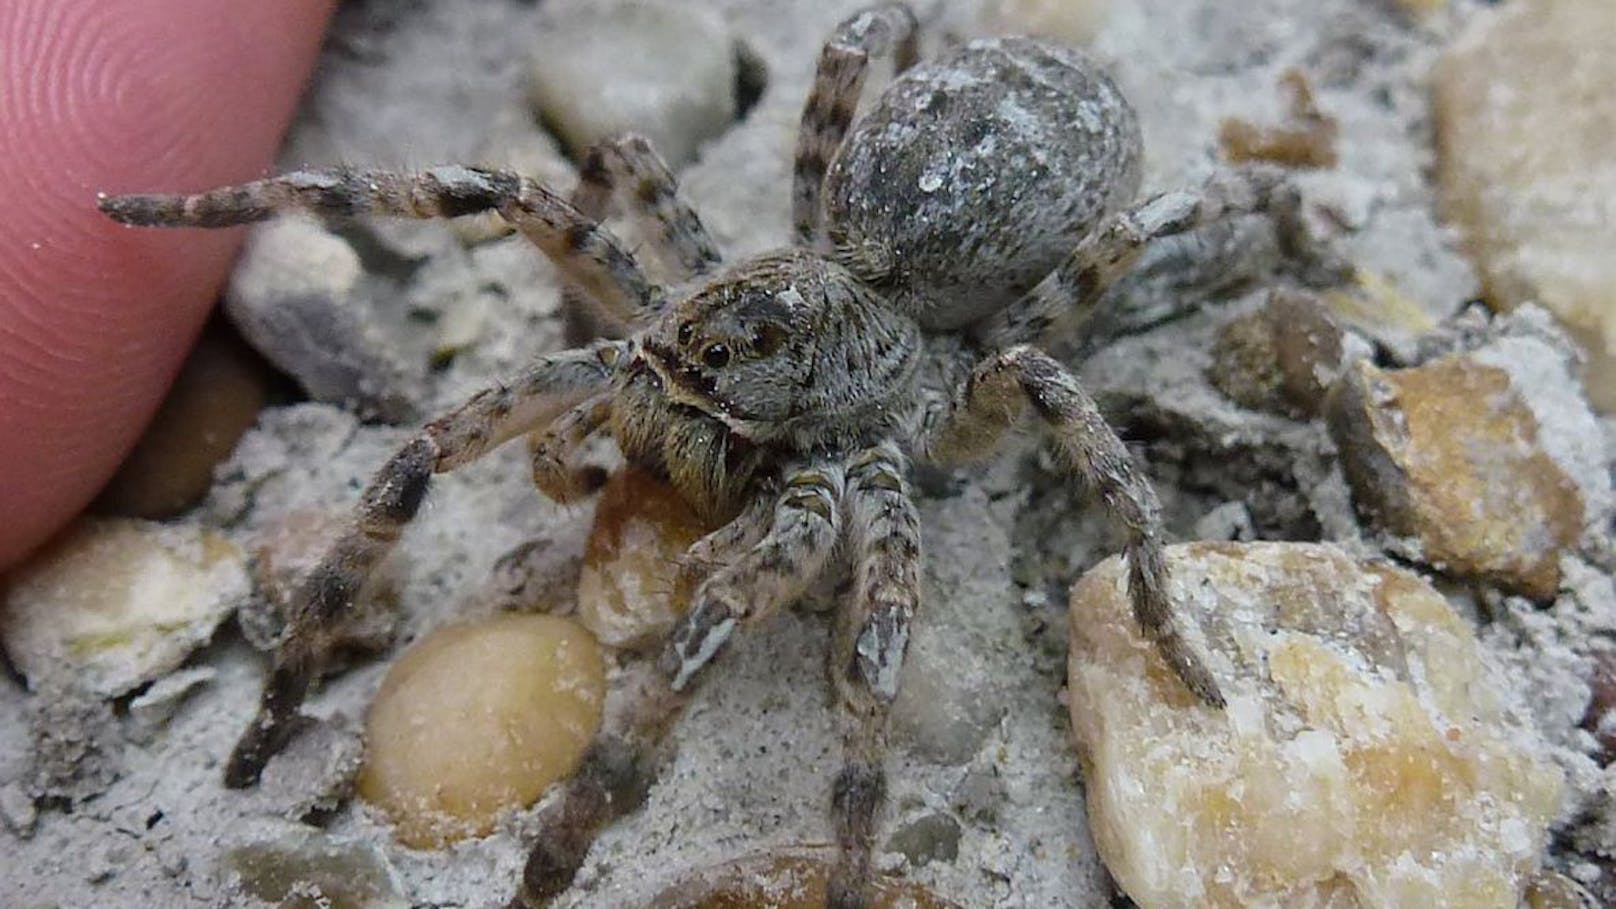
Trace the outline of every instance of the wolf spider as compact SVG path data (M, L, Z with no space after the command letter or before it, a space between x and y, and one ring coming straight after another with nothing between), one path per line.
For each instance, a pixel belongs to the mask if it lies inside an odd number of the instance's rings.
M603 726L576 772L541 810L539 835L512 905L541 907L569 886L599 828L644 800L663 731L738 624L760 621L797 598L840 549L854 577L829 656L846 751L831 797L839 851L828 902L837 909L866 906L876 819L884 798L885 728L919 595L920 533L908 477L911 459L947 466L985 456L1030 413L1048 430L1068 469L1093 487L1125 531L1134 617L1180 680L1207 706L1223 706L1218 683L1180 631L1168 598L1159 509L1153 489L1072 373L1033 344L1071 332L1150 242L1235 214L1267 213L1291 242L1302 236L1296 195L1275 177L1248 173L1216 178L1198 193L1167 193L1136 205L1142 147L1136 116L1107 74L1079 52L1022 37L976 41L916 66L916 21L905 4L881 3L843 21L824 47L798 132L792 204L796 245L728 265L647 141L630 135L590 150L571 201L518 174L450 165L413 174L343 170L300 172L192 195L125 195L100 200L110 217L131 225L228 227L296 209L343 218L369 214L438 219L495 210L549 256L610 338L547 356L427 425L375 473L343 534L304 581L255 718L228 760L226 784L249 787L292 734L300 705L353 595L417 512L432 475L461 467L518 435L529 435L534 483L555 501L574 501L593 490L574 453L593 434L609 432L627 459L658 474L718 527L689 553L705 576L655 665L641 663L615 690ZM679 287L659 288L600 220L619 204L646 220L681 272ZM855 124L855 111L870 59L891 57L899 74Z

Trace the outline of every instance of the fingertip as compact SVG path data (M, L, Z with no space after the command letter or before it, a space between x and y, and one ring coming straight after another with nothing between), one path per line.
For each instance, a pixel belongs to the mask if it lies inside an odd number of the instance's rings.
M109 193L133 190L185 190L253 178L268 166L316 56L333 0L287 0L263 4L220 4L213 0L147 0L134 4L107 4L101 0L13 0L0 6L0 109L0 194L8 209L0 224L0 465L0 569L20 559L85 505L112 473L156 407L207 314L239 240L239 232L131 230L114 223L120 205Z

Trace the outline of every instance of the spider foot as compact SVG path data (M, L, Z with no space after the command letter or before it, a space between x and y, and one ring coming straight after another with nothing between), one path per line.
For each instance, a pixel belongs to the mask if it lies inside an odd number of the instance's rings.
M277 665L265 687L259 712L253 723L243 734L231 754L225 768L224 781L227 788L242 789L256 785L268 761L285 748L290 741L313 721L297 711L308 687L311 670L306 659L296 659Z
M734 611L720 600L703 596L680 624L670 638L659 667L671 678L670 687L675 691L683 691L695 675L713 659L734 631L737 619Z
M545 807L539 819L540 829L525 864L519 888L509 904L509 909L543 909L570 887L600 830L612 821L638 808L645 800L656 777L657 755L654 742L668 716L659 710L645 714L651 722L625 731L636 740L603 733L588 749L578 771L564 783L560 795Z

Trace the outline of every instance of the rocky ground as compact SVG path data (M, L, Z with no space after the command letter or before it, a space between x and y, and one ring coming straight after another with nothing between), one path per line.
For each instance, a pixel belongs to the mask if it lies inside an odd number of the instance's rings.
M1488 5L1384 0L1114 0L1110 2L920 1L924 51L992 31L1038 31L1091 44L1139 109L1147 145L1146 191L1197 185L1232 147L1224 120L1238 118L1256 155L1297 163L1310 225L1357 267L1358 280L1287 308L1268 293L1285 275L1264 254L1219 281L1206 278L1212 237L1155 253L1080 352L1082 378L1152 469L1175 539L1334 541L1351 557L1388 560L1429 575L1480 639L1481 676L1526 755L1564 774L1538 891L1616 901L1616 798L1608 765L1616 748L1616 602L1610 492L1616 422L1588 410L1568 337L1535 306L1494 318L1475 305L1485 281L1439 213L1430 76L1441 52ZM247 794L222 788L219 766L255 705L274 616L251 593L250 560L290 515L341 508L416 423L565 340L558 277L541 255L489 223L324 225L288 220L255 231L224 305L240 332L287 376L247 382L269 404L220 465L203 500L160 529L143 522L99 526L69 545L75 554L13 578L4 615L11 674L0 682L0 887L15 906L369 905L501 905L518 877L533 811L508 813L492 835L432 851L400 846L379 811L347 796L359 759L358 728L389 660L361 659L325 683L308 708L321 721ZM280 162L286 169L345 163L404 168L453 161L515 166L565 187L575 178L565 150L613 110L669 148L685 194L732 257L787 241L791 152L819 41L858 1L702 0L621 18L580 1L346 3ZM927 599L894 721L891 795L879 864L966 908L1113 906L1113 886L1093 842L1065 690L1069 584L1121 543L1085 491L1071 488L1037 446L1025 445L983 472L923 477ZM827 796L839 749L822 668L824 616L790 613L738 641L675 729L679 752L640 811L604 832L563 906L637 907L687 873L757 850L828 842ZM533 491L524 452L516 446L440 481L390 571L394 648L460 616L489 614L501 606L500 558L535 540L547 557L535 572L565 596L593 516L591 506L553 506ZM58 645L74 635L72 608L117 612L129 598L145 604L99 644L113 662ZM1305 343L1285 339L1298 318L1321 320ZM614 97L616 77L662 88ZM1471 475L1476 447L1505 452ZM1292 69L1303 72L1314 109L1297 99Z

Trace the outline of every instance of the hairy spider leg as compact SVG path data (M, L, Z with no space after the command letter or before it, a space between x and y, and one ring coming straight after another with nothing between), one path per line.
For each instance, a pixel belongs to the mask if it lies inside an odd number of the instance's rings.
M661 291L649 280L633 257L607 229L537 182L513 172L444 165L417 173L350 170L304 171L190 195L158 194L102 197L100 210L123 224L160 227L224 227L265 220L278 213L299 210L346 219L369 214L425 219L457 217L493 209L539 247L569 280L589 293L612 318L627 324L661 307Z
M581 399L606 386L622 353L620 342L604 342L591 348L572 350L542 358L511 381L483 390L457 409L427 425L378 470L363 493L343 532L299 585L294 598L285 638L276 652L257 715L234 749L225 769L225 783L235 789L255 784L268 760L283 749L297 725L298 710L338 628L375 565L391 550L423 501L432 475L463 467L512 438L553 419Z
M557 503L567 504L580 501L598 491L607 479L606 470L594 465L577 466L570 462L570 456L610 421L615 393L607 389L575 405L550 422L543 430L528 433L529 451L533 482L542 493Z
M822 198L824 175L841 146L852 123L867 75L870 58L891 54L897 72L911 67L918 57L917 22L907 3L894 2L876 5L859 12L840 23L824 45L818 61L815 78L800 121L793 173L792 213L795 236L803 245L814 246L824 240Z
M843 744L843 764L833 784L832 808L839 853L828 883L827 909L865 909L870 891L873 843L879 813L885 801L888 715L897 693L912 620L921 602L920 573L922 554L918 514L905 477L909 463L897 446L889 442L859 452L850 460L844 504L854 584L851 601L838 616L836 638L830 653L830 674L835 687Z
M722 261L721 253L694 209L680 197L676 179L649 139L632 133L603 140L590 147L579 167L579 181L570 202L586 217L602 222L624 201L630 214L649 221L654 226L654 251L672 273L667 277L676 283L713 271ZM568 321L568 342L580 345L598 337L622 337L631 326L611 318L575 287L563 288L563 311Z
M927 412L920 448L928 460L944 464L976 459L991 451L1007 432L1014 428L1029 409L1045 423L1064 462L1098 492L1112 517L1126 529L1130 596L1136 621L1183 683L1203 702L1218 709L1226 704L1216 680L1178 628L1168 593L1160 510L1155 491L1074 375L1049 355L1026 345L991 353L976 366L951 403Z
M602 725L576 772L560 784L560 790L541 811L518 892L510 903L511 909L542 909L568 889L598 833L608 824L639 807L670 750L662 746L666 735L693 693L695 685L674 691L670 675L657 665L655 656L642 656L630 662L609 693ZM684 556L681 572L703 578L755 544L767 531L775 500L759 496L741 515L697 541Z
M825 459L787 471L766 532L758 542L704 580L695 593L690 611L682 618L670 636L661 664L675 690L682 690L719 653L739 622L761 618L795 601L825 566L839 537L842 525L840 504L845 484L845 470L840 464Z
M1152 242L1245 215L1261 215L1272 219L1285 250L1310 269L1315 281L1328 284L1339 279L1344 267L1312 242L1302 218L1299 192L1281 172L1271 168L1250 168L1214 176L1200 191L1178 191L1163 193L1107 217L1058 267L1014 303L972 326L971 333L988 348L1047 343L1075 335L1094 313L1108 288L1135 265Z

